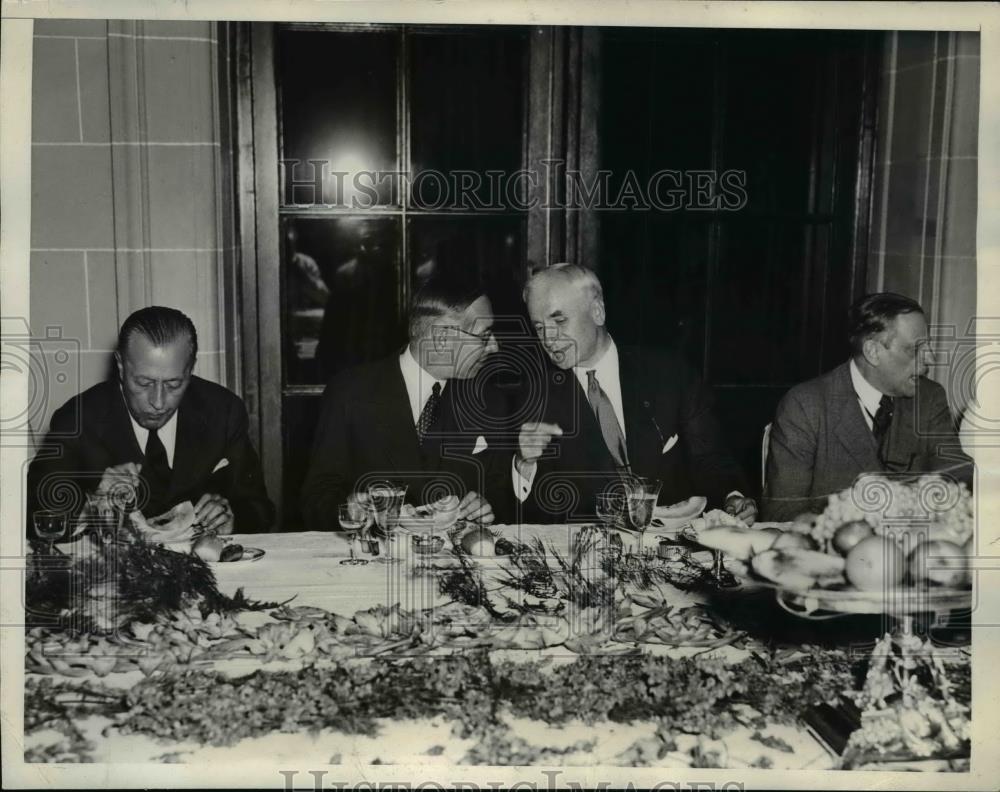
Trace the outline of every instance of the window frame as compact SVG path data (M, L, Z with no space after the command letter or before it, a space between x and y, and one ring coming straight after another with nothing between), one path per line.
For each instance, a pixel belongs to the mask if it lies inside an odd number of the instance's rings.
M286 395L319 394L323 386L287 386L284 380L282 303L272 297L281 293L282 240L280 234L281 216L343 216L359 213L349 207L283 211L280 204L279 161L278 89L276 76L277 23L225 23L235 81L234 176L237 236L239 336L227 342L240 363L241 389L250 417L250 435L259 450L266 487L279 512L274 530L282 530L284 481L283 476L283 401ZM594 29L526 26L527 39L521 164L531 172L550 175L550 181L528 187L523 274L559 261L595 260L599 233L595 212L570 212L544 203L545 196L562 192L555 173L542 166L545 160L560 159L587 174L596 170L597 144L589 130L596 130L599 38ZM401 29L402 25L375 23L281 23L280 28L351 32ZM400 267L407 268L406 205L387 213L403 214ZM476 26L422 25L419 32L476 31ZM409 277L398 278L397 306L404 306L409 295ZM408 212L409 216L460 215L461 211L445 210L437 212ZM397 69L406 71L405 44ZM409 167L409 151L404 151L400 165ZM382 208L363 212L369 216L386 213ZM408 127L402 144L408 145Z

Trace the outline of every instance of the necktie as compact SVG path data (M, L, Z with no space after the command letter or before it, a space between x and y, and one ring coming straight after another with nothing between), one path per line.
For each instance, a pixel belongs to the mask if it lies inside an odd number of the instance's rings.
M416 427L419 445L423 446L425 437L436 422L438 416L439 410L441 387L440 383L435 382L433 386L432 391L424 405L420 414Z
M872 430L877 443L879 460L884 464L887 458L886 454L887 448L889 428L891 424L893 416L894 404L893 399L886 395L882 395L877 411L873 418Z
M155 429L149 431L145 452L145 460L142 473L150 489L149 501L153 517L158 513L154 509L162 505L166 497L171 477L171 470L168 463L166 450Z
M627 455L624 435L609 398L600 385L597 379L595 369L587 370L588 386L588 400L598 420L605 443L617 466L622 467L627 464Z

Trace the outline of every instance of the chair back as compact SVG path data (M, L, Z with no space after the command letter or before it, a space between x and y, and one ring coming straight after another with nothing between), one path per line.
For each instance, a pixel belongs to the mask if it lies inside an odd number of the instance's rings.
M761 491L763 492L766 486L766 469L772 423L769 422L764 428L762 437L761 456Z

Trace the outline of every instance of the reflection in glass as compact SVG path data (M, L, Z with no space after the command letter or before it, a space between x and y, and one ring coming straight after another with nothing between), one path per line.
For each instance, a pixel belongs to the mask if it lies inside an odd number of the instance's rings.
M418 209L503 207L506 201L496 186L502 179L491 180L486 171L501 171L505 174L514 174L522 164L524 75L526 40L524 30L494 31L487 35L476 33L416 33L409 38L409 57L412 80L411 122L411 172L415 180L414 191L419 191ZM439 180L416 181L421 171L436 171L446 175L450 194L441 195L442 186ZM454 171L469 170L465 202L450 186L459 179Z
M281 156L284 163L283 205L351 205L352 197L373 206L394 203L394 180L365 174L397 171L397 124L396 81L398 33L388 32L307 31L291 29L279 31L277 80L280 94Z
M389 354L401 341L397 298L399 234L399 220L393 217L345 218L287 218L282 221L284 248L284 280L286 359L286 383L291 384L322 384L336 371Z

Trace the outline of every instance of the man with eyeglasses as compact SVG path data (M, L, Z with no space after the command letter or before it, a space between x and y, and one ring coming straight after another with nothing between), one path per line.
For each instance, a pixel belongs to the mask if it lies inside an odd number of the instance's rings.
M325 389L309 470L302 491L302 508L308 529L318 530L336 529L337 506L378 479L407 486L407 501L421 506L448 493L460 497L459 518L489 524L497 518L486 492L496 488L502 467L489 430L491 407L485 406L479 378L498 344L492 332L493 320L491 301L480 286L466 277L431 277L415 294L409 311L408 344L399 354L337 374Z
M822 511L828 496L851 486L858 474L874 472L900 473L943 472L972 486L972 460L962 451L944 389L926 376L933 359L925 316L920 304L907 297L889 292L866 295L851 307L849 322L850 360L824 375L792 388L779 403L770 434L763 505L765 518L777 521L790 520L801 514Z

